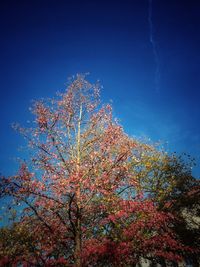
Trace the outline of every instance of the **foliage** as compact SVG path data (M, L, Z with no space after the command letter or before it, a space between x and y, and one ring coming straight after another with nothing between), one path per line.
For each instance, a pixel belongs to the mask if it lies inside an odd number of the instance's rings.
M198 261L198 254L200 247L200 181L192 176L192 168L195 164L194 160L189 156L185 155L178 156L175 154L169 156L166 152L157 150L157 151L148 155L144 155L143 161L148 168L146 166L140 173L140 177L142 177L140 184L143 192L158 205L158 209L161 211L170 212L176 219L173 224L173 229L183 244L192 248L193 248L193 252L189 251L185 252L185 256L193 260L193 264Z
M112 108L109 104L100 106L99 91L99 84L90 84L83 75L79 75L69 83L67 90L57 98L35 102L32 111L35 117L33 128L23 128L17 124L13 126L28 140L28 145L32 152L30 163L22 162L17 175L1 178L1 196L12 196L16 202L26 204L21 217L11 229L5 228L0 231L2 252L1 257L4 261L8 258L13 262L20 260L29 263L33 266L60 266L114 266L134 266L142 257L156 260L165 259L172 261L178 261L191 248L182 244L173 229L175 218L169 211L160 209L159 205L165 197L173 192L177 177L172 177L169 169L171 158L153 146L142 143L126 135L122 128L112 116Z

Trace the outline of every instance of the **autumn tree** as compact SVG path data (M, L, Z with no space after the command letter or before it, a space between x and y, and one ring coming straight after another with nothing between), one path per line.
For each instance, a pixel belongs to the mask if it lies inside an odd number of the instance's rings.
M184 154L182 155L178 155L174 153L170 155L166 153L163 149L156 149L156 150L143 154L141 161L143 167L139 169L138 175L140 182L140 187L142 191L148 198L153 200L156 203L159 210L170 212L172 214L176 217L176 221L174 224L174 230L185 245L189 245L194 248L200 248L200 242L199 238L200 228L200 183L199 179L194 178L192 174L192 169L195 165L195 160L189 155ZM199 254L187 252L185 256L197 261L198 255Z
M92 84L86 80L84 75L77 75L75 79L71 80L65 92L54 99L38 101L34 103L32 109L35 119L31 128L24 128L17 124L13 126L25 137L32 152L30 160L22 163L17 174L13 176L1 178L1 197L8 196L12 197L16 203L23 203L23 212L14 229L20 226L23 230L21 235L29 229L30 238L24 242L27 246L20 252L23 260L35 266L52 266L85 266L132 266L140 261L141 257L158 261L167 259L171 261L178 261L189 247L183 245L178 239L172 228L174 216L168 212L159 210L157 202L147 196L144 189L146 175L152 164L156 164L159 153L155 147L139 142L125 134L122 128L112 115L112 107L108 105L101 105L99 95L100 84ZM5 238L3 238L0 245L4 247L4 259L10 255L6 246ZM12 259L16 262L18 247L21 242L13 242L16 248L12 254ZM35 244L36 251L31 251L30 244ZM151 156L152 162L146 160ZM14 240L16 235L13 229Z

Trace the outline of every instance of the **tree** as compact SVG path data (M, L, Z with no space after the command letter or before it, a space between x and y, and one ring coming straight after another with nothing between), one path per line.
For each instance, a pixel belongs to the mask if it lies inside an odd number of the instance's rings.
M192 254L190 250L185 257L192 259L196 262L198 257L198 253L200 248L200 242L199 238L200 228L200 181L192 176L192 168L195 164L194 159L184 153L185 154L179 156L175 154L169 155L164 151L158 150L144 155L143 156L143 167L142 172L140 169L140 187L143 192L158 205L159 210L170 212L172 214L176 217L176 221L174 223L174 230L179 237L183 244L194 248L193 252L197 252Z
M155 147L139 142L125 134L122 128L112 116L112 109L110 105L104 105L100 107L99 91L100 85L88 83L84 75L77 75L69 84L67 90L55 99L38 101L34 103L32 110L35 120L32 128L23 128L17 124L14 126L27 140L32 153L29 163L23 161L17 174L12 177L1 177L1 196L11 196L16 202L24 205L23 214L14 227L21 227L29 230L34 241L27 242L26 253L22 251L23 260L35 265L43 266L49 264L59 265L61 261L63 266L133 266L143 257L156 260L166 259L177 262L185 252L191 248L182 245L173 231L172 226L174 218L169 212L159 210L156 201L146 198L142 185L146 178L144 174L148 168L147 158L153 155L156 163L157 151ZM39 257L30 250L29 244L34 244ZM13 253L12 257L15 262L18 254ZM20 242L13 242L14 246L18 247ZM1 242L1 246L5 245L5 237ZM6 251L4 257L8 256Z

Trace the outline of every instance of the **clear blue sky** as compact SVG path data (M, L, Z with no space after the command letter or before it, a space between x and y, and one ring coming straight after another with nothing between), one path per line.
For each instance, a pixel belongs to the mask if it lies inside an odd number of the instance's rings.
M3 0L0 5L0 31L1 35L0 80L1 91L0 102L1 109L0 116L1 125L0 136L0 172L10 174L17 168L12 158L21 154L17 150L24 140L11 129L10 124L17 121L25 124L30 117L28 109L32 99L55 96L56 91L64 89L67 77L80 72L90 72L89 80L94 81L99 79L104 87L102 91L103 102L112 99L115 113L129 134L135 136L147 136L154 141L161 140L168 143L168 151L187 152L196 158L198 166L194 171L195 176L200 176L199 152L200 148L200 51L200 2L196 0L152 0L152 5L150 0L61 0Z

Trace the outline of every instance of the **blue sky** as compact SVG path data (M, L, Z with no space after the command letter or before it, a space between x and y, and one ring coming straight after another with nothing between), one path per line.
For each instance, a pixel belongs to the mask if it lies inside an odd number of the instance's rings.
M10 128L11 123L17 121L23 124L31 117L28 108L31 104L31 100L46 97L53 97L58 90L64 90L67 77L77 73L90 72L89 80L94 81L99 79L103 85L102 96L104 102L113 100L114 112L130 135L139 137L146 136L155 141L160 140L167 143L168 151L187 152L196 158L198 166L194 170L194 174L200 177L200 123L200 110L199 106L200 92L200 51L200 2L193 0L188 1L178 0L122 0L118 1L94 0L33 0L25 1L3 0L0 5L1 44L0 79L1 90L0 100L1 110L0 114L1 126L0 134L1 138L0 147L0 172L8 174L13 173L16 168L13 157L23 155L18 149L23 143L23 139ZM156 69L161 75L156 77Z

